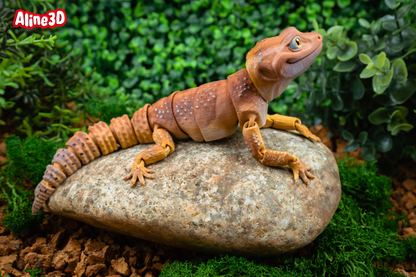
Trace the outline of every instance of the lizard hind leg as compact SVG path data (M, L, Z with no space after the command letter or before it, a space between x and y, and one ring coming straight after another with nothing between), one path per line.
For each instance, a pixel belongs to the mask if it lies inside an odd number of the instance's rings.
M171 136L168 131L162 128L155 126L153 133L153 139L156 144L146 150L142 152L137 155L131 171L123 180L127 180L131 178L130 187L135 186L134 185L138 179L142 185L145 185L144 177L154 179L154 176L149 174L155 172L144 167L158 161L162 160L174 151L175 147L173 140Z

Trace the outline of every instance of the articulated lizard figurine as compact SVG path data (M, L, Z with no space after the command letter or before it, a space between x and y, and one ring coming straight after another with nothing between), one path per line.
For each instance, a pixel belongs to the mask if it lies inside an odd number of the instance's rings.
M299 175L306 184L315 177L309 172L312 168L290 153L265 149L259 128L271 127L286 130L296 130L306 137L315 141L319 141L298 118L283 116L276 114L271 116L267 114L268 102L279 96L293 79L305 71L314 61L322 49L322 36L317 33L302 33L292 26L282 31L279 36L261 40L246 56L246 68L228 76L227 80L216 81L182 91L177 91L151 105L147 104L134 113L131 122L127 115L112 119L109 127L103 122L99 122L88 128L89 134L79 131L66 143L66 149L59 149L54 156L51 165L48 165L36 195L31 212L35 215L43 204L66 177L72 174L84 164L88 163L101 155L106 155L117 150L119 144L123 149L140 143L157 143L136 156L131 172L123 180L131 179L130 186L134 185L139 178L141 185L145 185L144 177L153 179L153 171L144 167L164 159L175 150L174 139L192 139L198 142L219 140L233 134L236 130L239 122L247 146L253 157L268 166L289 166L293 171L295 182L298 182Z

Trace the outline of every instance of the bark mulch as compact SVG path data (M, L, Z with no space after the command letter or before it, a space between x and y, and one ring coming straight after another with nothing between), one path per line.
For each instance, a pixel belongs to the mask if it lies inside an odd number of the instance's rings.
M42 224L37 228L30 231L26 234L15 237L2 226L3 211L4 205L0 209L0 271L3 276L31 276L23 270L32 269L41 269L44 276L77 276L81 277L102 276L118 276L147 277L158 276L163 266L172 262L199 259L206 261L216 256L211 254L179 249L122 235L105 231L77 221L51 214L46 214ZM400 236L405 237L416 234L416 163L407 162L400 165L399 172L393 177L394 191L391 195L391 200L394 205L394 211L407 214L411 227L406 227L400 222ZM342 158L345 154L343 150L347 142L341 140L336 136L330 139L326 137L330 132L321 126L310 129L333 151L335 156ZM391 268L400 272L406 276L416 276L416 261L405 261L400 265L390 265ZM299 257L309 256L313 251L313 242L312 244L287 254ZM6 160L5 153L4 137L0 137L0 163ZM279 261L274 258L263 260L268 266L279 266ZM360 149L348 154L361 162Z

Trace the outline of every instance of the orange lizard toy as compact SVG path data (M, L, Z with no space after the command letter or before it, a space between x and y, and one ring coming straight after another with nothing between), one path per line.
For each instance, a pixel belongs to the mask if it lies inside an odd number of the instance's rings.
M277 129L294 130L315 141L319 141L298 118L267 114L268 102L279 96L293 79L305 71L314 61L322 49L322 36L317 33L302 33L293 27L288 27L278 36L262 40L246 55L246 67L231 75L225 80L208 83L195 88L175 92L151 105L147 104L134 113L131 122L127 115L112 119L109 127L103 122L99 122L88 128L89 134L78 132L66 143L66 149L59 149L53 157L52 164L48 165L38 190L31 212L35 215L43 204L66 177L72 174L84 164L88 163L101 155L106 155L117 150L120 144L122 149L141 143L157 143L136 156L131 172L124 180L131 179L130 186L134 185L138 179L145 186L144 176L153 180L152 171L144 167L164 159L175 150L174 139L192 139L198 142L218 140L234 134L239 123L249 150L255 159L268 166L289 166L293 171L295 182L301 177L306 184L315 177L308 171L312 169L290 153L265 149L259 128L273 127Z

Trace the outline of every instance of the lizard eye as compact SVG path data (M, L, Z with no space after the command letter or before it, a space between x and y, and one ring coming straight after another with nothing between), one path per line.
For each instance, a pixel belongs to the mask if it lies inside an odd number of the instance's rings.
M301 49L303 45L301 40L300 37L296 36L292 39L292 40L289 45L289 48L293 50L297 50Z

